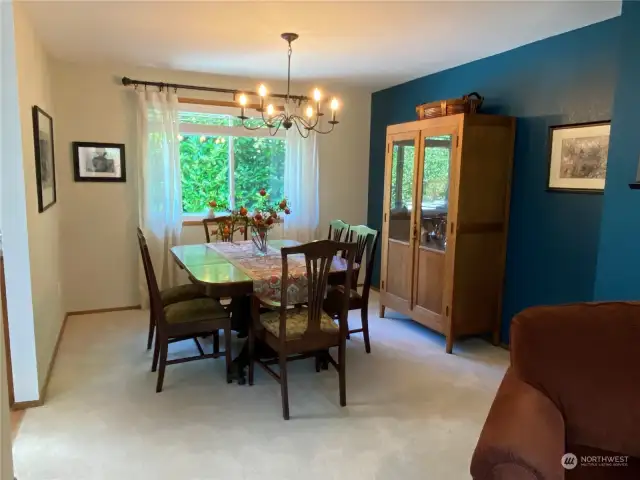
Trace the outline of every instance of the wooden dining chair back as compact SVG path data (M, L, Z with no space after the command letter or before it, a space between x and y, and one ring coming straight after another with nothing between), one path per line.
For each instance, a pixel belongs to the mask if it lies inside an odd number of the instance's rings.
M296 255L304 255L307 283L307 311L308 315L307 328L299 340L304 349L313 349L314 340L321 338L327 333L321 328L321 319L324 313L323 304L327 290L329 273L334 262L339 252L344 252L347 267L345 273L345 285L351 285L353 274L353 267L356 250L354 245L344 242L338 242L330 240L323 240L292 247L281 248L282 262L282 282L280 306L280 330L279 339L281 347L285 347L287 342L286 333L286 316L288 309L291 304L288 300L289 279L289 256ZM348 313L348 302L344 302L341 319L345 320Z
M316 357L316 370L318 352L326 352L328 360L339 372L340 394L340 405L346 405L346 373L345 369L348 304L348 298L343 304L337 325L332 317L323 311L323 303L327 289L329 273L334 262L341 262L342 267L346 266L344 273L344 288L350 289L353 275L353 265L356 251L354 244L329 240L321 240L297 246L282 248L282 274L280 306L277 310L260 315L260 300L255 296L253 300L252 313L254 321L250 330L249 351L250 351L249 384L253 385L254 365L255 361L281 384L283 418L289 419L288 387L287 380L287 361ZM307 302L305 306L291 305L288 296L289 287L293 280L289 273L289 258L294 255L304 255L307 284ZM253 350L256 333L256 318L262 325L262 340L277 353L277 360L263 361L254 358ZM328 350L333 347L338 347L338 362L329 355ZM269 365L279 364L279 374L270 369ZM345 259L338 256L339 252L345 252Z
M207 243L211 243L213 234L215 239L224 242L233 242L235 233L239 231L244 241L248 240L249 219L245 217L245 220L239 219L234 222L232 216L226 216L202 219ZM224 229L228 229L227 233Z
M334 220L330 222L329 227L328 239L333 241L340 242L344 239L345 242L348 241L348 236L350 225L340 220Z
M162 311L162 302L160 298L160 292L150 256L146 239L141 229L138 226L137 231L137 237L141 253L142 261L146 279L150 306L152 315L158 312L158 308Z
M365 225L351 226L350 233L350 239L356 246L355 262L358 266L354 271L350 290L346 290L343 286L339 286L329 291L324 303L325 310L335 317L339 316L345 299L348 301L348 310L361 310L361 327L352 329L348 327L347 338L352 334L362 332L367 353L371 352L368 319L368 307L375 256L379 236L379 232ZM361 294L357 289L359 273L364 265L365 271L364 283Z
M350 227L350 242L356 244L356 250L354 262L358 265L358 269L354 269L354 280L352 283L352 289L357 289L358 283L358 276L364 265L365 276L363 280L363 292L362 296L368 300L375 260L375 256L380 232L365 225L358 225Z
M167 365L209 358L217 358L224 355L226 360L227 374L227 382L230 383L231 348L230 333L230 317L226 311L219 302L211 298L196 298L176 303L165 307L162 300L146 240L142 231L138 227L137 234L148 286L150 306L156 327L156 339L152 367L152 371L156 371L159 361L159 368L156 392L162 391L165 369ZM192 339L198 348L199 355L171 360L167 360L169 342ZM211 354L206 354L196 337L206 334L217 334L218 330L223 330L225 334L225 352L215 351Z

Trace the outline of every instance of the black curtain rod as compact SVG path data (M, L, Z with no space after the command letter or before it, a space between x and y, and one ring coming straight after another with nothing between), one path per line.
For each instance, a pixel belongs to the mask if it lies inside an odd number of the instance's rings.
M222 93L233 94L235 99L235 95L243 93L250 96L258 96L259 93L242 90L218 88L214 87L199 86L156 82L137 80L131 79L127 77L122 77L122 84L125 86L137 85L152 86L162 89L181 89L203 91ZM289 95L290 99L297 102L308 101L310 97L298 95ZM273 97L287 99L287 94L277 94L273 93L268 96Z

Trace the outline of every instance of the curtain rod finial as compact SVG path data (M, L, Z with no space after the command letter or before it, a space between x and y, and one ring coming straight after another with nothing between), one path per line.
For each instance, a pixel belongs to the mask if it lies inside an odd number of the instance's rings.
M130 78L126 77L122 77L122 79L121 81L124 86L128 86L132 84L132 80Z

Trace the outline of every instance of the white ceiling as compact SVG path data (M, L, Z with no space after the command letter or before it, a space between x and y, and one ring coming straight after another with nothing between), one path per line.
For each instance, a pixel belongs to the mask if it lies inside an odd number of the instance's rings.
M163 68L249 77L268 80L286 77L286 44L280 37L281 32L292 31L301 35L293 45L292 74L295 80L312 80L337 81L376 89L393 85L619 15L621 1L532 1L346 2L163 2L159 1L99 2L86 0L81 2L29 1L24 6L46 48L56 57L74 61L104 61Z

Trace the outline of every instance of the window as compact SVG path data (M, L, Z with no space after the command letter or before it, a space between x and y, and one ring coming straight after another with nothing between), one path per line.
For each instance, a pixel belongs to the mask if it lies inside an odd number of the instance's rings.
M266 128L254 131L250 131L241 126L241 121L236 117L238 108L182 104L179 114L180 126L180 157L182 181L183 214L201 214L207 211L209 201L214 198L225 198L232 209L243 205L249 209L253 208L259 197L258 191L262 188L267 189L273 198L284 198L284 170L286 143L284 131L279 131L275 137L271 137ZM257 126L259 113L248 109L246 115L255 115L246 122L250 125Z

